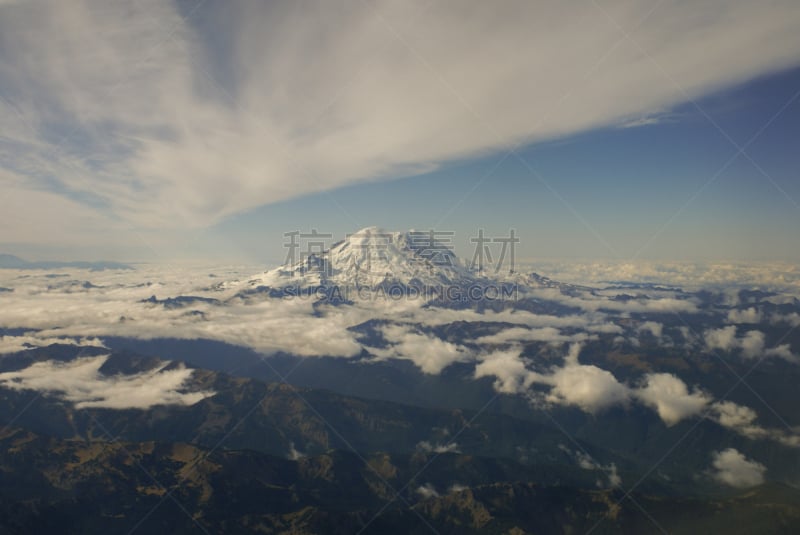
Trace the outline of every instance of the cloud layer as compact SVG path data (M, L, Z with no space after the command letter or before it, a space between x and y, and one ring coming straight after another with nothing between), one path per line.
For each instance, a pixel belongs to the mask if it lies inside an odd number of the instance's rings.
M745 357L778 356L796 363L789 344L767 348L764 333L753 328L740 334L736 325L727 325L728 305L710 306L694 294L679 295L679 290L657 290L619 301L619 290L532 289L535 300L525 300L517 304L552 310L554 305L568 304L579 312L557 315L510 307L496 311L428 306L423 300L361 300L337 306L310 298L276 298L263 291L243 295L242 289L252 289L252 270L238 268L198 269L142 265L135 271L90 272L70 269L70 273L0 270L0 286L12 289L0 295L0 328L12 329L0 334L0 354L56 343L102 346L103 337L210 339L248 347L266 355L282 352L301 357L364 358L368 361L395 359L411 361L422 373L436 375L457 362L472 368L475 379L488 378L499 393L526 395L538 404L568 406L593 414L613 408L638 404L651 408L668 427L701 415L748 439L770 439L791 447L800 446L796 433L760 426L757 413L750 408L718 400L697 385L688 385L676 374L646 369L622 381L599 361L579 360L583 346L647 354L651 343L683 352L736 351ZM82 383L67 391L90 392L97 397L74 397L77 404L110 404L88 365L81 368L44 370ZM701 311L711 327L700 338L678 320L668 321L676 306ZM145 398L169 400L183 376L157 376L168 381ZM44 384L38 375L4 379L7 385ZM664 322L644 319L660 311ZM674 340L679 338L685 346L678 349Z

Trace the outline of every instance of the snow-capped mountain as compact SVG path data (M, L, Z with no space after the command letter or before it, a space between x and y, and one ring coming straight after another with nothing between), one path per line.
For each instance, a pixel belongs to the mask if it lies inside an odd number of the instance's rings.
M555 289L565 293L592 291L592 289L558 282L534 273L488 270L481 272L472 269L454 253L450 242L431 231L389 231L376 227L366 227L323 250L316 241L314 251L305 251L300 243L292 259L283 266L253 275L245 280L224 282L214 286L210 290L232 292L232 296L251 298L254 294L281 297L304 294L324 295L330 300L359 299L369 294L361 290L400 291L412 289L424 291L419 295L442 298L449 289L478 290L474 295L486 290L522 297L534 289ZM359 292L337 293L334 298L319 289L337 290L358 288ZM445 299L458 299L466 293L457 291Z
M334 244L326 251L319 253L305 253L299 250L297 261L254 277L247 282L250 287L265 286L277 289L288 286L303 287L336 286L375 288L384 285L399 285L411 287L427 287L470 284L480 279L464 265L451 249L450 245L429 232L423 231L390 232L376 227L367 227Z

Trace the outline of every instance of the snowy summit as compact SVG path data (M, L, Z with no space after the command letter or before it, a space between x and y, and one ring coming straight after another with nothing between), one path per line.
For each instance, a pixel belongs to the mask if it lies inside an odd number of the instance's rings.
M252 286L284 287L290 285L303 287L326 286L375 287L388 284L421 287L462 284L472 282L476 278L453 252L450 244L430 231L416 231L394 232L375 227L367 227L349 235L323 252L298 251L296 261L265 273L250 280Z

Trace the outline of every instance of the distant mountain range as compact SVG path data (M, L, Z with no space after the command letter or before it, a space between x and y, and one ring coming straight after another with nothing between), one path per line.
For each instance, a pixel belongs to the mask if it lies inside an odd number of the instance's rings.
M128 270L134 269L131 265L118 262L106 261L28 261L16 256L8 254L0 254L0 269L61 269L66 268L87 269L91 271L97 271L117 269Z
M559 430L498 415L410 407L196 370L180 391L214 391L214 395L190 406L160 405L146 409L76 408L55 394L40 395L28 390L0 388L0 414L19 415L0 434L0 533L172 532L247 533L431 533L567 533L643 533L664 529L671 533L792 533L800 529L800 490L773 482L730 496L688 498L666 485L644 484L629 496L601 481L605 469L576 463L571 447L587 449L596 463L615 462L625 478L639 477L625 461L584 443L566 446ZM88 349L61 345L21 352L0 359L0 373L25 371L51 361L65 370L87 359L101 359L95 377L119 386L128 378L154 373L142 387L162 384L161 376L184 366L126 352L103 356L103 348Z

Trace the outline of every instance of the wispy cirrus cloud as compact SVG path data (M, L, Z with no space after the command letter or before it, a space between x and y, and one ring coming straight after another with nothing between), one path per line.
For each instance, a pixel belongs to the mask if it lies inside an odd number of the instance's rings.
M773 2L768 6L719 0L663 4L641 24L651 5L632 3L603 5L613 21L591 4L564 2L489 4L481 2L453 5L423 2L269 3L206 3L194 5L155 0L131 3L84 2L4 2L0 8L0 160L12 183L3 196L6 204L23 206L36 196L54 195L67 209L25 239L43 241L65 224L78 227L84 239L98 239L95 229L182 229L204 227L254 207L340 186L431 169L447 161L609 125L640 123L686 99L798 63L800 8L793 1ZM618 25L634 35L645 51L625 42ZM2 228L21 215L3 210ZM686 93L665 82L663 69Z

